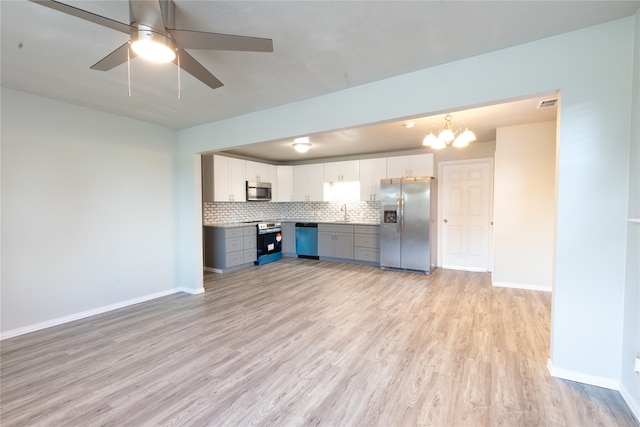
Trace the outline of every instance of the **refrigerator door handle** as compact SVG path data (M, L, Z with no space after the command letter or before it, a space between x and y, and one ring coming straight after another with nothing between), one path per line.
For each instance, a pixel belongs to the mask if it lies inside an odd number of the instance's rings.
M402 228L401 219L401 213L402 215L401 206L401 197L397 197L396 202L396 216L397 232L400 233Z
M403 194L401 197L400 205L401 209L401 232L404 228L404 217L405 217L404 213L404 209L405 199Z

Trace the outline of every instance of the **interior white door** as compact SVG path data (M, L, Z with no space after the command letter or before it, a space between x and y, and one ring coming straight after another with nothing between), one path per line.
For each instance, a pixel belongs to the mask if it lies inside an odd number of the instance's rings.
M440 206L441 266L445 268L476 271L490 271L491 225L491 206L493 175L493 159L479 159L471 161L451 162L441 162L440 167Z

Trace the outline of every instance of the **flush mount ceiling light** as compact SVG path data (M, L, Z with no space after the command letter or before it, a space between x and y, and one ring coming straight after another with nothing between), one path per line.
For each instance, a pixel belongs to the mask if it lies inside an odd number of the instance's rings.
M165 35L154 31L150 28L140 25L138 29L131 32L131 48L136 54L144 59L154 62L161 63L165 63L173 61L176 57L176 49L171 39Z
M423 140L423 145L435 149L444 149L449 143L453 142L452 146L460 148L461 147L466 147L471 142L476 140L475 134L469 129L467 123L458 123L454 125L452 122L452 116L448 114L444 117L445 123L444 127L439 132L437 137L430 131L428 135Z
M300 153L305 153L310 150L311 144L309 141L309 137L299 137L294 140L293 146L296 151Z

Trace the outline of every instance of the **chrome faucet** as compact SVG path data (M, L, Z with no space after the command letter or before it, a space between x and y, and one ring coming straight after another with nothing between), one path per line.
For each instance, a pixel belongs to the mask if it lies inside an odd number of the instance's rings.
M344 204L343 204L340 211L343 212L344 212L344 221L347 221L349 219L348 210L347 212L347 207L346 203Z

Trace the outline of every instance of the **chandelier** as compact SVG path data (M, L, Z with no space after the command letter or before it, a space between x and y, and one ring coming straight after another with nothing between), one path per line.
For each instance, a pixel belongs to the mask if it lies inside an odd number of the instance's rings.
M444 117L445 123L444 128L441 129L437 137L433 133L430 128L429 134L423 139L423 145L435 149L442 149L452 142L452 146L460 148L461 147L466 147L471 142L476 140L475 134L465 125L463 131L463 124L452 125L452 115L448 114Z

